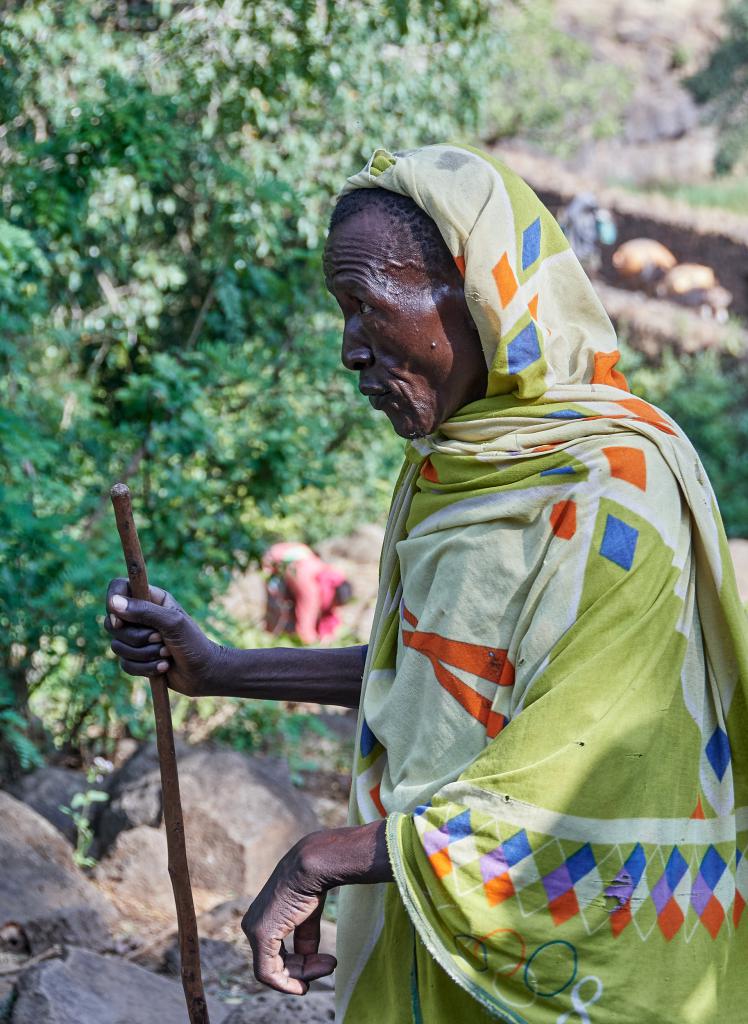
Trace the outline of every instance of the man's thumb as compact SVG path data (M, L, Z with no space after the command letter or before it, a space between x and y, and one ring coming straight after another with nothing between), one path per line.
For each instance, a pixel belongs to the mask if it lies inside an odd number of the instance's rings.
M133 598L126 598L120 595L115 595L110 598L110 610L126 621L153 628L159 631L164 638L178 626L180 618L180 613L178 609L165 607L154 603Z

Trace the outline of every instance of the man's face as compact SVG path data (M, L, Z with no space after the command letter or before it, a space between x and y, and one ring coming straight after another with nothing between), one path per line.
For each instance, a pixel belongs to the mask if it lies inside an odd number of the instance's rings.
M407 229L394 221L381 207L373 205L350 216L331 232L323 259L327 286L338 302L345 318L342 351L343 365L359 374L359 388L375 408L385 412L399 435L410 438L428 435L462 406L486 396L487 372L478 334L467 307L459 270L447 260L443 269L427 271L420 248Z

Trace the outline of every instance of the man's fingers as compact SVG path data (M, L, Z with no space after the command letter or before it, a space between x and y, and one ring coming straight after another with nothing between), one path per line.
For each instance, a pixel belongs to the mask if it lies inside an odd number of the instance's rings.
M149 627L142 627L123 624L119 627L112 623L112 615L107 615L104 620L104 626L107 632L120 642L136 648L144 647L149 644L159 644L163 642L160 634Z
M320 903L319 909L296 927L294 931L294 952L303 956L317 954L320 940L320 922L324 903Z
M120 594L114 594L109 597L108 604L108 610L118 618L128 622L136 623L141 626L146 626L165 635L177 626L180 618L180 612L175 608L167 608L161 605L124 596Z
M253 971L256 978L261 983L279 991L289 994L304 995L308 989L308 983L299 977L294 976L286 967L285 961L289 958L281 942L258 941L251 942L253 953Z
M337 965L337 959L332 955L315 953L310 955L286 954L285 965L290 977L308 983L312 981L332 974Z
M153 676L166 673L170 667L170 663L162 658L158 661L138 662L122 658L120 661L121 668L128 674L141 676Z
M111 643L111 650L118 656L124 659L135 662L156 662L164 659L168 657L168 649L162 645L158 644L150 644L143 647L134 647L115 639Z

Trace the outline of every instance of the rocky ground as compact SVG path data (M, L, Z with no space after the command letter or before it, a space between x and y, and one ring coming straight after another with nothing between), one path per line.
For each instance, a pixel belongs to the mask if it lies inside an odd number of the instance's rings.
M0 794L0 1022L13 1024L183 1024L186 1017L182 995L156 754L153 744L142 745L110 776L96 785L106 790L108 801L93 805L95 868L85 872L74 863L72 821L58 810L88 786L82 773L55 767L41 768ZM347 779L310 779L308 792L291 784L287 764L279 758L246 755L205 744L191 748L178 744L180 775L191 875L201 943L203 970L212 1024L260 1024L287 1020L311 1024L334 1019L332 980L320 981L303 1001L263 991L251 974L251 954L240 928L241 917L277 862L299 837L325 824L340 824L345 818ZM336 926L329 920L323 921L323 950L334 952ZM341 744L349 748L352 726L342 732Z

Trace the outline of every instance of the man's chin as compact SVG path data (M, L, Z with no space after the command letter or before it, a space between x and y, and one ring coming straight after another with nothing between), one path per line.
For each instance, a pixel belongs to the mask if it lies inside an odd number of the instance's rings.
M424 418L417 418L412 416L400 414L397 410L391 410L387 409L386 413L396 433L405 439L412 440L423 437L433 432L437 427L432 424L430 418L427 424Z

